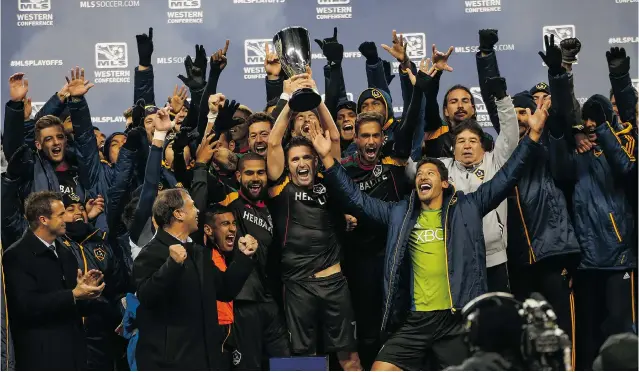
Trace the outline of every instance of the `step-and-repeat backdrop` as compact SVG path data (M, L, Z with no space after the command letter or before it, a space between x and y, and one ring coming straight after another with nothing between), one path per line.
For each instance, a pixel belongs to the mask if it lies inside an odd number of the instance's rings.
M393 28L408 40L410 58L415 61L430 56L433 42L442 50L455 46L450 62L455 71L442 76L440 99L447 88L458 83L468 86L475 96L479 121L491 132L489 120L479 92L475 62L479 28L495 28L499 30L499 41L496 47L501 73L507 80L509 93L513 94L547 80L547 71L537 53L543 49L543 35L554 34L557 41L570 37L579 37L583 48L574 67L576 95L583 101L594 93L608 94L609 89L605 53L612 46L625 47L631 57L633 81L637 82L638 0L94 0L1 0L1 63L4 82L12 73L21 71L26 73L35 110L64 84L69 69L77 65L86 69L88 79L96 84L88 96L94 124L108 134L124 127L123 111L132 104L134 69L138 63L135 36L153 27L155 50L152 61L155 71L156 101L161 102L171 93L180 73L184 74L184 60L187 53L194 57L194 44L203 44L209 56L229 38L228 64L218 85L220 91L258 111L265 106L264 44L279 30L288 26L302 26L309 29L312 39L329 37L337 25L339 40L345 47L343 66L347 91L355 97L366 87L365 60L357 50L362 41L374 41L382 58L395 62L379 45L391 43ZM322 67L325 61L318 46L312 42L313 65L319 89L323 91ZM402 107L399 77L391 83L394 110L399 115ZM1 90L3 102L8 99L6 84ZM397 74L397 62L392 68Z

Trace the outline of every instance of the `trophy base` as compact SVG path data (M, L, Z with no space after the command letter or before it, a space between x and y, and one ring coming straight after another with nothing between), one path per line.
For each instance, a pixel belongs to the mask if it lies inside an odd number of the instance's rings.
M289 106L293 111L298 112L302 112L311 110L316 108L320 105L321 101L321 96L311 88L303 88L294 92L291 96L289 102Z

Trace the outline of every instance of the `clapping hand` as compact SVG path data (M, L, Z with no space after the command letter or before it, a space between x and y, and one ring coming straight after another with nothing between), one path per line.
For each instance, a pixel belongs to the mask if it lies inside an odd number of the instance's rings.
M76 287L72 291L75 300L87 300L94 299L100 296L105 286L103 279L104 277L101 271L97 270L90 270L83 274L80 269L77 270Z
M105 201L102 195L98 195L96 199L91 199L86 203L85 208L89 221L94 219L104 212L105 205Z

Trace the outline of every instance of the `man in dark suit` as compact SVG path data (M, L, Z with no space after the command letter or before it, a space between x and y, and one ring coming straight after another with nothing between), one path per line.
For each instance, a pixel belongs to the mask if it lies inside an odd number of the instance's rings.
M57 238L65 234L66 226L63 220L66 211L60 194L47 191L31 193L25 202L25 212L29 228L19 240L7 249L3 258L9 320L15 348L16 370L82 370L87 369L85 336L82 324L82 317L88 304L86 300L95 299L100 295L105 285L101 271L91 270L83 274L79 269L75 257Z
M140 370L215 370L220 368L222 336L219 331L216 300L231 301L238 294L253 268L253 261L249 258L257 248L256 241L241 236L238 241L238 251L224 273L218 270L213 263L210 252L200 245L194 243L189 236L198 230L198 210L188 192L183 189L169 189L160 192L153 205L153 217L158 226L157 234L142 250L134 262L133 274L140 303L137 313L139 336L136 352L137 365Z

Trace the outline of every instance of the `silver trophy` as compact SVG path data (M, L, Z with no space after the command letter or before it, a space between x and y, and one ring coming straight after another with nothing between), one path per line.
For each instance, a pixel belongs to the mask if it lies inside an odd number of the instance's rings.
M306 66L311 64L311 48L308 30L302 27L288 27L278 32L273 38L273 43L282 67L285 73L290 77L306 72ZM317 107L321 102L321 97L314 89L308 88L301 88L293 93L289 101L289 105L292 110L298 112L302 112L311 110Z

